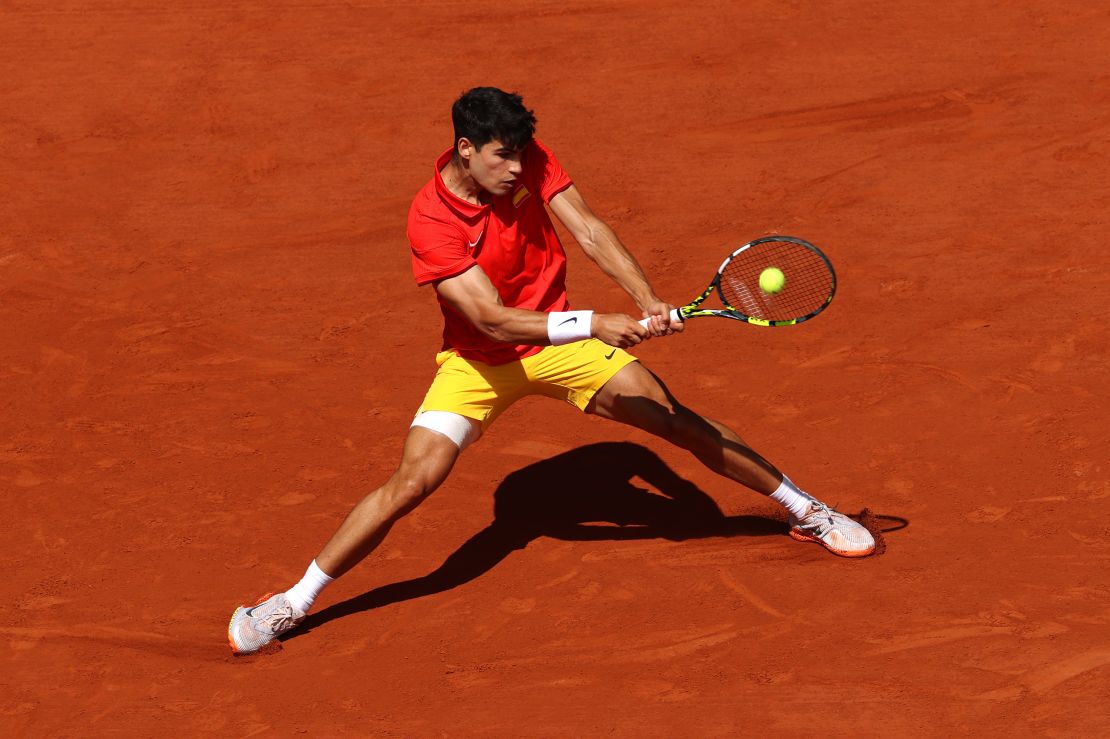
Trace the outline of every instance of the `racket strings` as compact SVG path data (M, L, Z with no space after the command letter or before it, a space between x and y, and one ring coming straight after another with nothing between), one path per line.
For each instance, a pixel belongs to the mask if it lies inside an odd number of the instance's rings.
M722 271L719 283L722 301L750 317L768 321L787 321L806 317L818 311L828 300L834 288L833 276L828 266L819 254L801 245L783 241L774 241L761 244L735 255ZM784 288L778 293L767 294L758 286L761 272L770 267L778 268L785 276Z

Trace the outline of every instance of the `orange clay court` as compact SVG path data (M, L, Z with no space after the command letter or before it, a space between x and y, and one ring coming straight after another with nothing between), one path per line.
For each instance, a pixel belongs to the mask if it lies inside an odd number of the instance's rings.
M518 736L1096 736L1110 733L1110 621L1107 315L1110 274L1109 12L1103 3L853 2L434 2L5 2L0 27L0 562L2 566L0 735ZM231 608L295 580L354 503L394 468L410 420L435 370L441 319L430 289L414 286L404 228L408 204L451 139L449 105L465 88L488 84L520 92L576 185L637 255L660 295L679 305L698 293L728 250L769 232L796 235L821 246L835 263L841 285L830 309L804 326L771 330L706 318L634 350L687 404L724 420L804 487L857 516L865 506L886 551L854 562L789 538L781 509L648 436L540 397L519 402L462 456L451 478L362 564L326 591L307 622L272 652L234 659L224 638ZM610 312L635 309L564 234L573 304Z

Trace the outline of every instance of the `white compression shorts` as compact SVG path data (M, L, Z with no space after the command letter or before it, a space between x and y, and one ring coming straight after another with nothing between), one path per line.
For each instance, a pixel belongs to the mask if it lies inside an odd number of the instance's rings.
M479 422L456 413L444 411L422 411L414 419L410 427L420 426L439 433L447 437L458 446L460 452L480 437L481 433L481 426Z

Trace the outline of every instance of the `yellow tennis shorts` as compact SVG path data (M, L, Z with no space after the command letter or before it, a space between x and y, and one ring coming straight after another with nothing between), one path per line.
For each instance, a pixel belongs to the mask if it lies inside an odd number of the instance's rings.
M637 359L626 352L593 338L564 345L544 347L540 352L516 361L494 366L461 357L451 348L436 355L438 370L418 412L443 411L454 413L479 421L484 431L499 414L520 398L535 394L561 399L584 410L594 395L621 369Z

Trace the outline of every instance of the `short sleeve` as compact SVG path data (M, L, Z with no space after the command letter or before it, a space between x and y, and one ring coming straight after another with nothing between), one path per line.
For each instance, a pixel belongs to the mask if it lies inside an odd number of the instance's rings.
M411 218L408 228L408 235L412 256L413 275L419 286L461 274L477 264L460 230L451 224L418 215Z
M549 202L557 194L573 184L569 176L562 167L553 153L537 139L532 141L528 154L531 164L537 168L540 184L540 196L545 203Z

